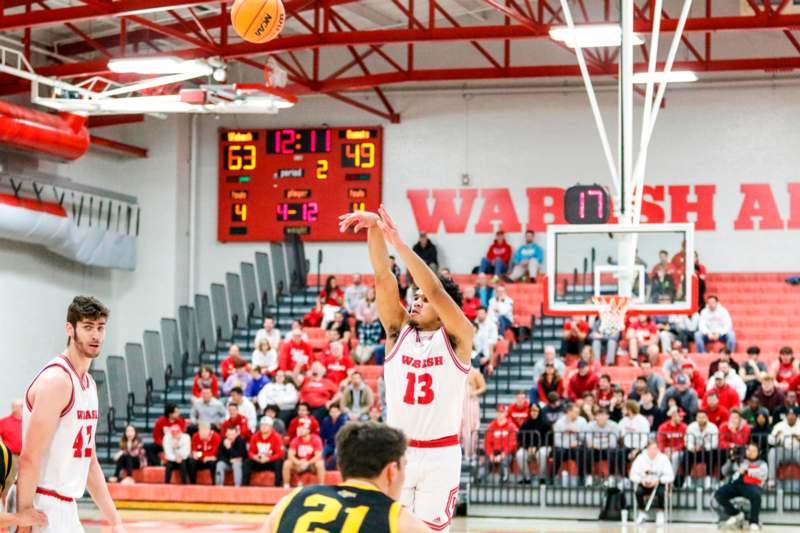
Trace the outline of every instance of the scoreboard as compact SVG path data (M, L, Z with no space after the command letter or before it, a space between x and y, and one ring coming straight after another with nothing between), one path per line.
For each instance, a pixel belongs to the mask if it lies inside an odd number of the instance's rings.
M361 210L376 211L381 202L382 180L382 129L379 125L366 127L255 129L240 130L219 129L218 241L280 241L294 233L305 240L320 241L365 240L366 233L339 233L338 218L343 213Z

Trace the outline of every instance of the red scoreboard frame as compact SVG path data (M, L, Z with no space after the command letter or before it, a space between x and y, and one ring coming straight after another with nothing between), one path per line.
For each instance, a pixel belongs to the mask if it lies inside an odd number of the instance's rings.
M219 129L218 241L282 241L287 235L296 234L305 240L320 241L365 240L365 232L341 234L338 228L338 215L359 210L377 210L381 202L382 186L382 129L381 126L254 129Z

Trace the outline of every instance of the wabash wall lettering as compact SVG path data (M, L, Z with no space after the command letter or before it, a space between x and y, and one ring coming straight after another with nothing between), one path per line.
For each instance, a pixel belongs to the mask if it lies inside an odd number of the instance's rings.
M443 225L445 233L493 233L495 222L507 232L521 232L523 227L508 188L483 189L466 188L462 189L413 189L406 192L419 232L438 233ZM715 211L717 186L713 184L695 184L691 185L646 185L643 192L642 221L650 223L677 223L693 221L697 231L713 231L718 229ZM738 214L735 220L719 223L736 230L773 230L800 229L800 183L789 183L785 190L774 190L769 183L753 184L742 183L739 187L740 197ZM525 188L529 216L523 229L543 232L549 224L564 224L563 211L564 188L556 187ZM789 195L789 209L787 214L781 213L775 200L775 194ZM467 228L478 197L483 200L474 228ZM612 215L611 223L618 222Z
M439 356L422 359L415 359L409 356L403 355L402 360L403 365L409 366L416 369L433 367L436 366L441 366L445 363L443 357Z

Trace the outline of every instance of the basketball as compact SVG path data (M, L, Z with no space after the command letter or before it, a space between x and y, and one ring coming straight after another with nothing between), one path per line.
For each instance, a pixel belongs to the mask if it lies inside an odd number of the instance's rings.
M236 0L233 5L231 13L231 20L233 27L238 35L245 40L252 43L264 43L273 39L281 32L285 21L285 10L281 0Z

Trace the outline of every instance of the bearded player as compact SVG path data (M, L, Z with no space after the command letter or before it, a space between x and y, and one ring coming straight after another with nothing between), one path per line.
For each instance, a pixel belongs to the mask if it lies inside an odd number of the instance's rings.
M101 351L109 310L95 298L76 296L69 306L65 328L68 338L67 348L64 353L52 359L36 376L26 391L23 418L23 441L17 487L18 509L22 512L34 507L47 515L48 525L34 527L33 532L52 533L83 533L75 500L82 497L86 489L104 516L111 524L113 533L124 533L122 522L110 494L95 451L95 438L98 414L98 399L96 386L88 370Z
M461 309L461 292L453 281L440 278L403 242L393 221L382 206L378 213L360 212L342 215L340 221L340 231L367 229L370 259L374 270L379 318L387 334L387 352L384 369L388 424L402 430L408 438L407 471L400 501L433 531L448 532L456 502L461 472L461 450L458 437L462 419L464 391L469 370L474 328ZM387 242L395 248L419 288L409 312L401 305L397 282L391 270Z

